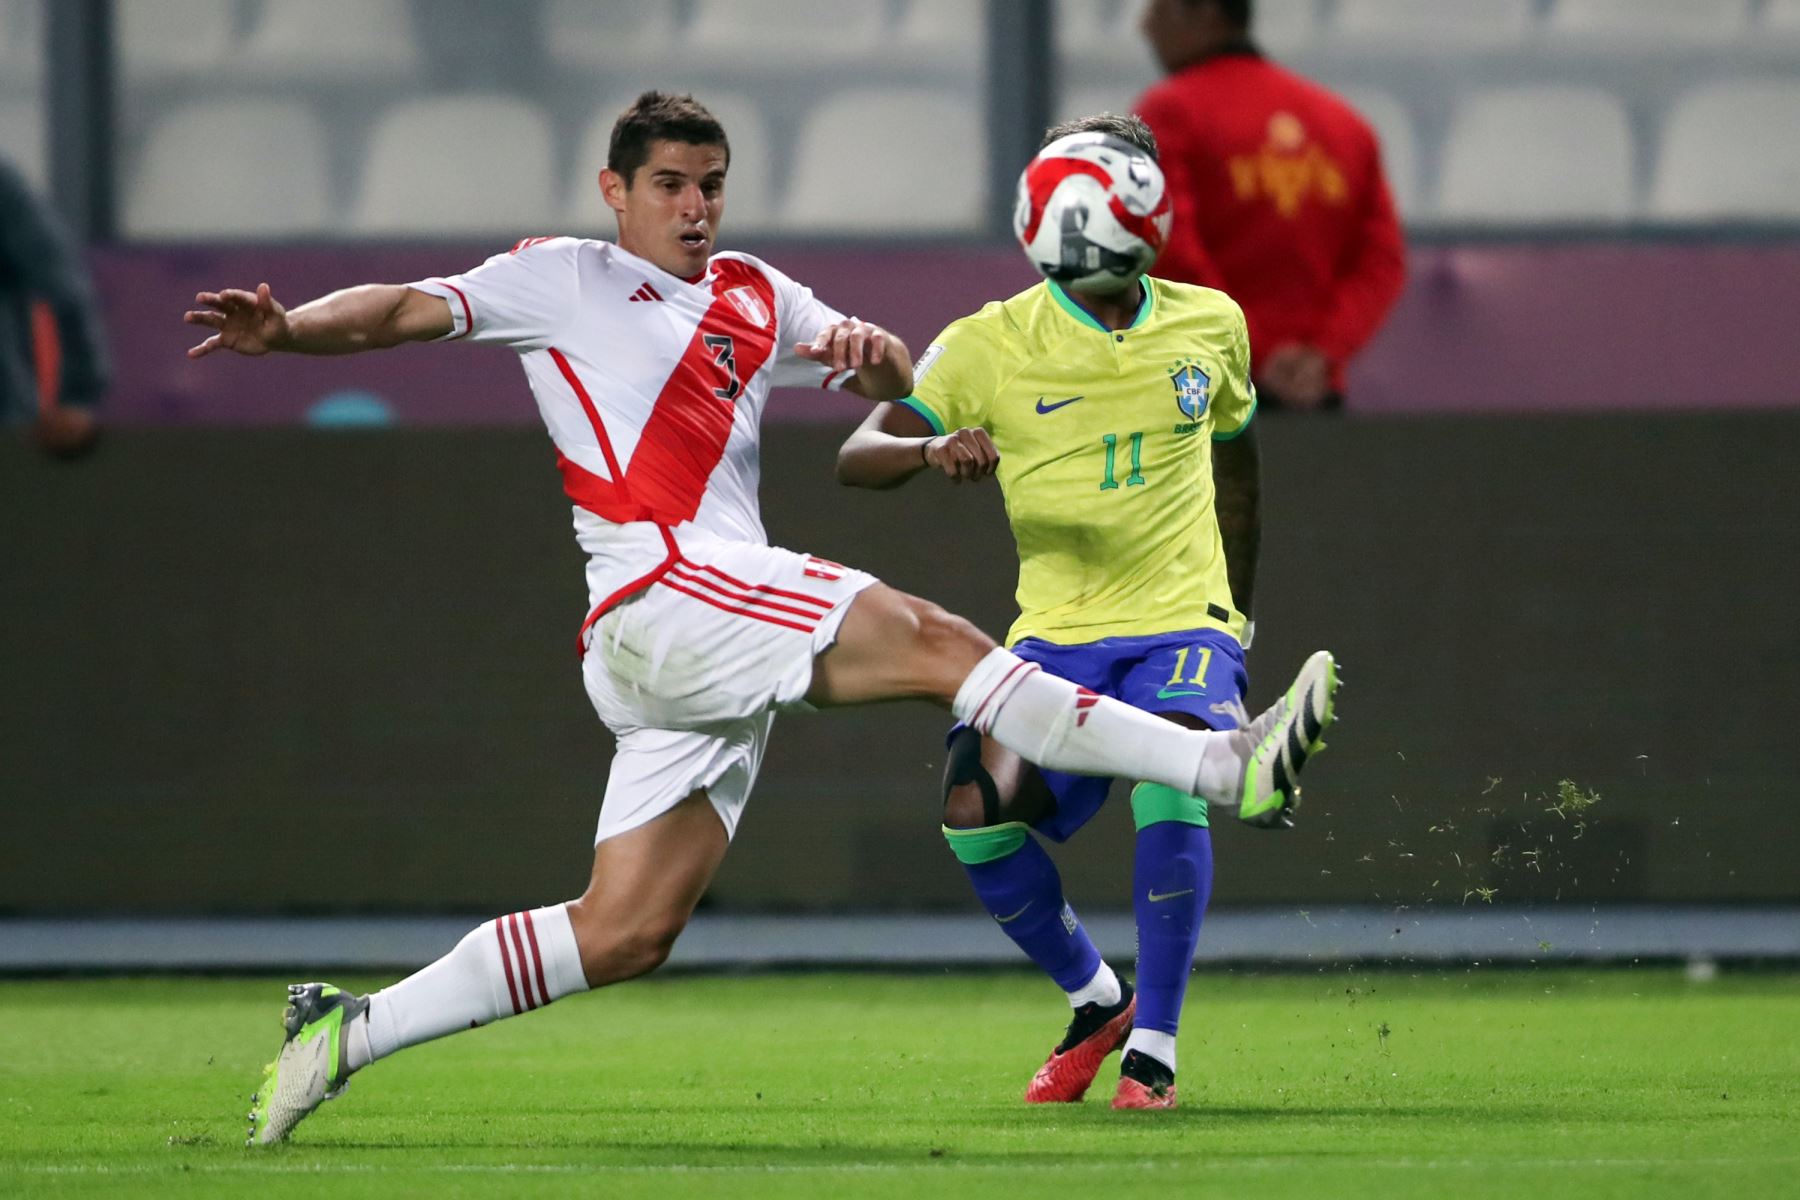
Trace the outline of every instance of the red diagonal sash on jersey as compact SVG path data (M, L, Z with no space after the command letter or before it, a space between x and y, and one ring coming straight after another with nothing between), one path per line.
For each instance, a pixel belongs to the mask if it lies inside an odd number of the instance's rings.
M611 522L647 520L669 527L694 518L704 495L707 480L723 456L736 410L735 397L766 361L775 347L774 288L760 272L737 260L723 259L714 262L713 299L682 356L670 372L620 482L602 420L563 356L556 356L558 366L574 388L606 453L613 480L602 479L558 454L566 491L574 502ZM761 311L746 296L730 297L735 289L745 289L760 303Z

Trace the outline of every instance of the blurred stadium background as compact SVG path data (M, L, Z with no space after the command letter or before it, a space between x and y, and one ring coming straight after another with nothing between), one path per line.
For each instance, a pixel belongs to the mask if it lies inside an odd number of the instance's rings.
M691 89L724 119L735 148L723 244L751 249L920 348L944 322L1033 278L1006 238L1012 179L1051 118L1128 106L1156 72L1125 0L0 0L0 143L88 245L116 361L105 447L73 469L0 446L0 969L408 966L430 959L482 915L579 891L609 753L568 651L585 598L543 432L508 354L405 352L364 361L189 364L180 312L198 288L268 281L290 301L366 279L404 280L462 268L528 234L611 232L591 185L614 113L642 87ZM1408 291L1353 373L1345 418L1265 420L1266 523L1253 700L1317 644L1349 665L1348 724L1315 774L1300 829L1280 838L1222 829L1217 890L1201 958L1287 961L1800 958L1793 563L1800 552L1800 4L1792 0L1258 0L1258 36L1272 54L1347 94L1376 125L1411 242ZM674 962L1013 962L1015 951L976 909L937 832L941 722L929 712L889 708L783 722L737 846ZM765 512L775 540L853 562L1002 629L1011 613L1011 547L993 490L915 487L902 499L837 490L832 453L859 413L840 399L777 395L766 437ZM1128 821L1114 813L1063 854L1065 880L1109 955L1130 956ZM326 879L298 839L343 824ZM1563 779L1602 798L1582 817L1557 809Z

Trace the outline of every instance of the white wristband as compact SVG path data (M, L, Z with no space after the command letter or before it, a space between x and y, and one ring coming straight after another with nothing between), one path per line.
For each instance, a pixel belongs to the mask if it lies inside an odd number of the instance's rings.
M1248 618L1246 622L1240 641L1242 649L1248 651L1251 647L1253 640L1256 626L1253 618Z

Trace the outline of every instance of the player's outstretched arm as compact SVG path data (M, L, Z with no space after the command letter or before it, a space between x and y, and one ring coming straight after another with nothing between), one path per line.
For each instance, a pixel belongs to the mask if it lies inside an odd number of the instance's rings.
M999 464L999 454L985 429L965 428L936 436L932 427L917 411L903 404L883 403L878 405L839 450L836 476L844 485L880 489L896 487L927 467L940 470L954 482L981 479L993 474Z
M276 300L265 282L252 292L235 289L198 293L195 302L199 307L184 314L185 322L215 331L187 354L196 359L223 350L254 357L277 351L317 355L338 355L394 346L404 342L430 340L447 335L454 327L448 303L444 299L403 285L370 284L338 291L289 311Z
M912 363L908 349L901 339L878 326L851 316L821 328L811 341L797 344L795 350L799 357L824 365L834 373L849 370L856 374L846 385L845 389L877 402L897 400L911 394L913 387Z

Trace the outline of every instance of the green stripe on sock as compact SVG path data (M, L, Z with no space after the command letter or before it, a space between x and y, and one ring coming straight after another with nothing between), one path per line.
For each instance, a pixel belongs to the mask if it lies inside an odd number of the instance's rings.
M1159 822L1177 821L1201 827L1209 827L1208 804L1204 798L1180 792L1168 786L1143 781L1134 787L1130 796L1135 828L1140 830Z
M964 864L976 865L1004 858L1016 852L1024 845L1028 835L1028 826L1022 822L1010 822L999 825L969 829L954 829L945 825L942 831L953 854Z

